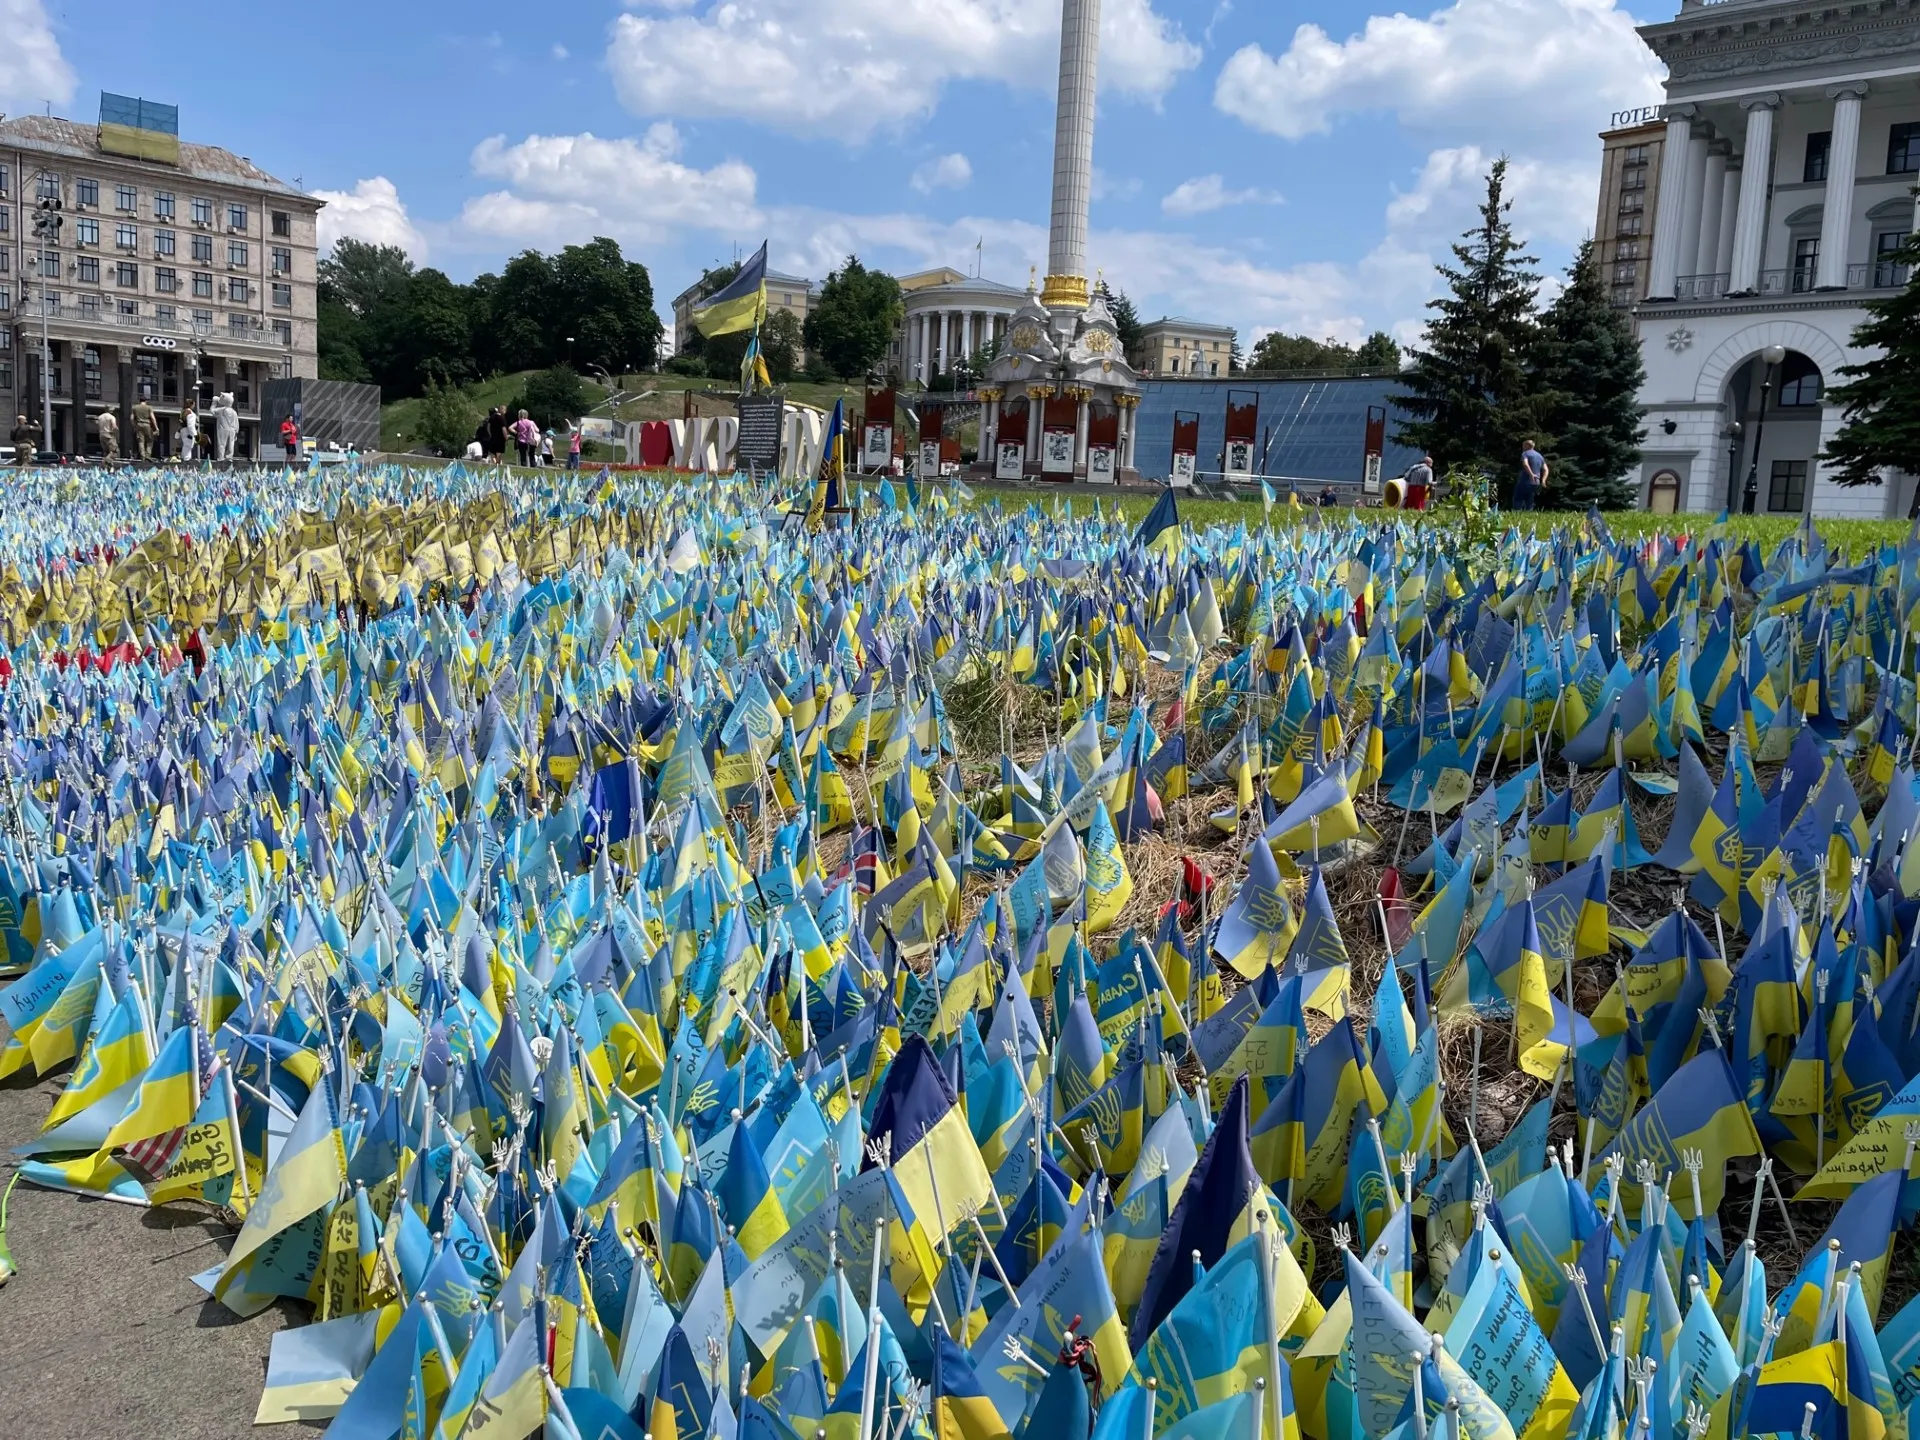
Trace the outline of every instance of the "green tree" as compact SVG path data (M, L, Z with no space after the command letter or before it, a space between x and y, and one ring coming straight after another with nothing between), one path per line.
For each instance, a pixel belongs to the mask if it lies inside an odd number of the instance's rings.
M1304 336L1274 332L1260 338L1253 352L1250 368L1255 372L1326 371L1345 372L1355 367L1355 353L1352 348L1331 337L1321 342Z
M1540 281L1532 258L1512 232L1507 194L1507 160L1502 156L1490 169L1479 223L1452 247L1457 264L1438 267L1448 292L1432 302L1423 347L1413 350L1411 365L1400 373L1405 392L1394 398L1402 413L1412 417L1399 430L1400 442L1431 454L1442 473L1456 466L1478 466L1497 478L1504 496L1515 473L1523 440L1534 438L1544 444L1553 397L1539 390L1534 378L1541 336L1535 306Z
M1883 470L1893 469L1920 477L1920 232L1914 234L1891 256L1881 257L1881 263L1904 265L1909 271L1905 286L1866 305L1868 318L1852 333L1854 347L1875 352L1874 358L1838 370L1843 383L1831 387L1827 399L1843 407L1844 425L1820 458L1839 467L1832 479L1845 487L1881 483Z
M489 321L497 367L508 371L544 367L564 356L564 342L557 357L552 341L552 319L557 301L555 277L551 261L538 251L527 250L510 259L492 290Z
M1144 329L1133 303L1124 291L1114 288L1101 281L1100 290L1114 323L1115 330L1123 354L1134 352L1141 343Z
M323 290L318 300L318 361L320 378L351 383L369 383L373 377L362 352L364 327L360 319L336 296L328 294Z
M849 256L842 267L828 276L818 300L805 322L804 334L808 350L819 355L834 375L851 380L866 373L884 357L905 312L898 281L884 272L867 269L855 256Z
M470 440L480 415L479 407L467 390L456 384L442 384L437 378L429 377L418 407L417 438L420 443L444 455L460 456Z
M1590 241L1583 243L1568 271L1568 284L1543 317L1539 389L1558 398L1549 425L1554 434L1552 493L1556 508L1598 506L1604 509L1626 508L1634 502L1635 488L1629 477L1640 461L1644 411L1637 398L1645 377L1638 340L1627 317L1610 300Z
M1386 332L1376 331L1369 335L1355 353L1356 368L1372 371L1398 371L1402 364L1402 351L1398 343Z
M645 265L625 259L616 240L597 236L585 245L569 245L550 261L549 355L579 364L597 365L609 371L651 368L657 360L662 327L655 311L651 281Z
M787 384L798 371L803 343L803 326L792 311L783 308L771 312L761 332L762 351L774 384Z
M546 368L528 377L523 392L509 407L509 415L514 416L521 407L544 429L554 429L580 416L588 406L587 388L580 375L569 366L562 364Z
M337 241L331 253L317 264L317 282L320 293L338 300L351 312L363 319L381 310L396 306L404 297L414 273L412 261L401 247L376 245L349 237Z
M440 270L428 268L414 274L388 347L393 367L389 379L401 394L425 393L428 382L457 383L470 379L474 372L469 306L463 291Z
M1245 373L1246 365L1246 355L1237 336L1230 342L1229 365L1229 375Z

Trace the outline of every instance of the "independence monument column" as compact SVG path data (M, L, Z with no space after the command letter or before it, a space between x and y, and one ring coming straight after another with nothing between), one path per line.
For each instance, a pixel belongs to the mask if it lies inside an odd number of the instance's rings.
M1085 272L1091 183L1100 0L1063 0L1063 5L1048 270L1040 301L1049 311L1084 311L1089 303L1089 287Z

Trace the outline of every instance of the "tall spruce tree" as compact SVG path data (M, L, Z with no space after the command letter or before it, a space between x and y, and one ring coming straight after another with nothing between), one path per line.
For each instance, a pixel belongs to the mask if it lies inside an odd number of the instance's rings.
M1553 432L1551 495L1556 508L1625 508L1633 505L1636 491L1630 474L1640 462L1644 409L1637 398L1645 377L1639 344L1626 315L1609 301L1591 241L1582 244L1568 272L1568 283L1544 316L1538 389L1556 398L1548 428Z
M1845 383L1831 387L1827 398L1844 409L1844 425L1820 459L1839 467L1831 476L1838 485L1853 486L1881 483L1881 471L1890 468L1920 477L1920 232L1914 233L1900 250L1880 261L1908 267L1909 277L1904 287L1867 305L1868 318L1852 334L1853 347L1878 351L1874 358L1838 370Z
M1535 307L1540 281L1532 258L1512 232L1506 193L1507 161L1503 156L1490 169L1479 223L1451 248L1458 264L1439 266L1449 292L1428 304L1433 316L1401 379L1405 392L1394 397L1402 412L1414 417L1399 428L1400 441L1431 453L1441 474L1456 466L1477 466L1496 479L1503 497L1510 491L1525 439L1547 444L1552 398L1537 385L1540 330Z

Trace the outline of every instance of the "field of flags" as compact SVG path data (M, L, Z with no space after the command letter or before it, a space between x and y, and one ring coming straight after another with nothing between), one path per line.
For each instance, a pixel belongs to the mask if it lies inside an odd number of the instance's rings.
M1902 1241L1920 1209L1920 805L1914 770L1920 540L1838 549L1808 525L1774 547L1731 538L1723 521L1617 541L1600 518L1468 549L1429 516L1182 524L1170 491L1138 526L1107 507L882 488L842 525L753 481L462 470L309 475L9 474L0 533L0 1076L62 1078L42 1133L17 1159L27 1185L229 1216L232 1248L195 1282L240 1318L293 1297L313 1321L274 1336L258 1421L322 1420L351 1440L999 1440L1670 1440L1906 1436L1920 1385L1920 1276Z

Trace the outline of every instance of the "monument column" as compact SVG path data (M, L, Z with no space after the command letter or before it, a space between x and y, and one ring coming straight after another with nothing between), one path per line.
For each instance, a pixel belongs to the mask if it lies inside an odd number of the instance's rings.
M1029 459L1036 461L1040 458L1044 407L1047 396L1030 387L1028 393L1028 421L1027 454ZM1043 392L1048 388L1043 386L1037 388Z
M1077 470L1084 471L1087 461L1090 410L1089 405L1089 392L1083 388L1078 392L1075 428L1075 465Z
M1669 106L1661 174L1654 224L1648 298L1673 300L1680 259L1685 198L1689 190L1689 165L1694 105Z
M1085 274L1088 216L1090 202L1100 11L1100 0L1063 0L1048 270L1041 301L1050 310L1084 311L1091 295Z
M1757 292L1764 247L1768 203L1774 166L1773 157L1775 114L1782 102L1780 94L1772 92L1741 101L1747 113L1747 127L1741 175L1741 185L1728 290L1730 295L1745 295ZM1656 230L1655 246L1658 250L1659 234Z
M1826 92L1835 104L1820 241L1816 289L1824 290L1845 289L1849 262L1862 105L1868 87L1865 82L1853 82L1832 87Z

